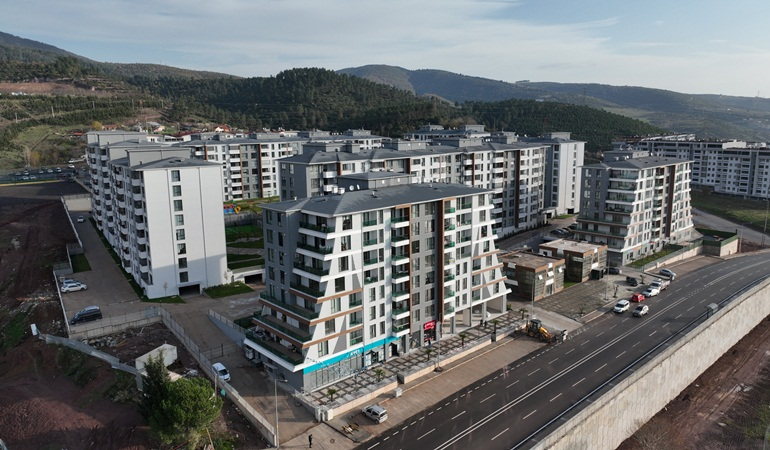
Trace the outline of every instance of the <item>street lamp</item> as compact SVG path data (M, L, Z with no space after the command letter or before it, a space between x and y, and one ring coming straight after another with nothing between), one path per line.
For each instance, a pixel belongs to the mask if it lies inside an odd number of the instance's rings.
M277 388L277 373L274 379L274 389L275 411L275 439L276 449L280 448L279 434L278 421L278 411Z
M766 213L763 231L762 240L762 247L764 247L765 236L767 229L768 218L768 214L770 211L770 198L765 198L766 204Z

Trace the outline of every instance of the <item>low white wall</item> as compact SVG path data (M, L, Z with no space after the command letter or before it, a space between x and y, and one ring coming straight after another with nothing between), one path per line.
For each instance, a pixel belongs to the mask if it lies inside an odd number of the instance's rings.
M727 351L770 314L770 279L766 281L732 302L668 348L600 398L592 403L536 445L534 449L574 450L579 449L615 449L678 395Z

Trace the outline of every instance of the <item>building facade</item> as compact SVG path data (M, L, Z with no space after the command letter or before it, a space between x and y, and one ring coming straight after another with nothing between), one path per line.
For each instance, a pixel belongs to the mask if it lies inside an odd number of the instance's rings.
M691 215L690 192L690 178L691 162L676 159L659 157L643 157L618 160L605 158L605 162L583 167L582 203L575 235L575 239L608 245L609 264L624 265L660 250L667 244L687 241L695 236Z
M584 164L585 142L571 139L571 133L567 132L546 133L543 137L524 137L519 139L525 142L539 144L547 146L544 180L544 208L553 216L568 214L577 214L580 210L580 192L582 169Z
M229 277L226 261L226 252L221 198L222 186L220 165L188 159L189 150L143 142L110 142L112 137L119 139L114 133L103 138L95 137L86 148L92 187L92 214L96 225L119 256L123 269L133 277L148 298L157 298L185 293L200 293L204 288L225 283Z
M246 341L254 356L298 388L315 390L349 376L366 366L429 345L444 333L453 334L479 320L489 311L505 312L506 287L494 243L491 191L459 185L439 184L411 184L402 176L394 175L387 188L378 188L382 178L362 179L363 188L339 194L274 203L263 207L266 265L265 290L261 297L262 310L253 317L256 330Z

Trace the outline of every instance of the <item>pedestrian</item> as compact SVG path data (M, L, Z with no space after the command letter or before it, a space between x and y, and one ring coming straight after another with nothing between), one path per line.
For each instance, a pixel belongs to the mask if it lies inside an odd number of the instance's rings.
M313 435L311 434L308 436L309 448L312 448L312 443Z

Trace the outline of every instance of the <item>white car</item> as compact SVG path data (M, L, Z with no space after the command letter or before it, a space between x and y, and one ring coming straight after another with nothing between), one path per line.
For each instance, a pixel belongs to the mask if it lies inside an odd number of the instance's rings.
M219 379L223 381L230 381L231 377L228 370L226 368L222 363L215 363L212 365L212 369Z
M61 289L61 293L74 292L82 290L87 290L87 285L84 284L79 282L75 282L71 283L66 283L62 285Z
M369 418L377 423L383 423L387 418L387 411L382 407L378 405L370 405L363 409L363 414Z
M649 307L646 305L638 305L633 312L633 316L637 317L641 317L649 313Z
M656 296L661 292L658 288L650 287L649 286L642 294L646 297L644 298L648 298Z
M673 281L676 275L674 272L668 269L661 269L659 272L660 275L662 275L666 276L671 280Z
M85 221L85 217L83 216L78 216L77 218L77 222L80 223L84 223Z
M630 306L630 302L627 300L620 300L615 306L612 310L616 313L622 313L628 310Z

